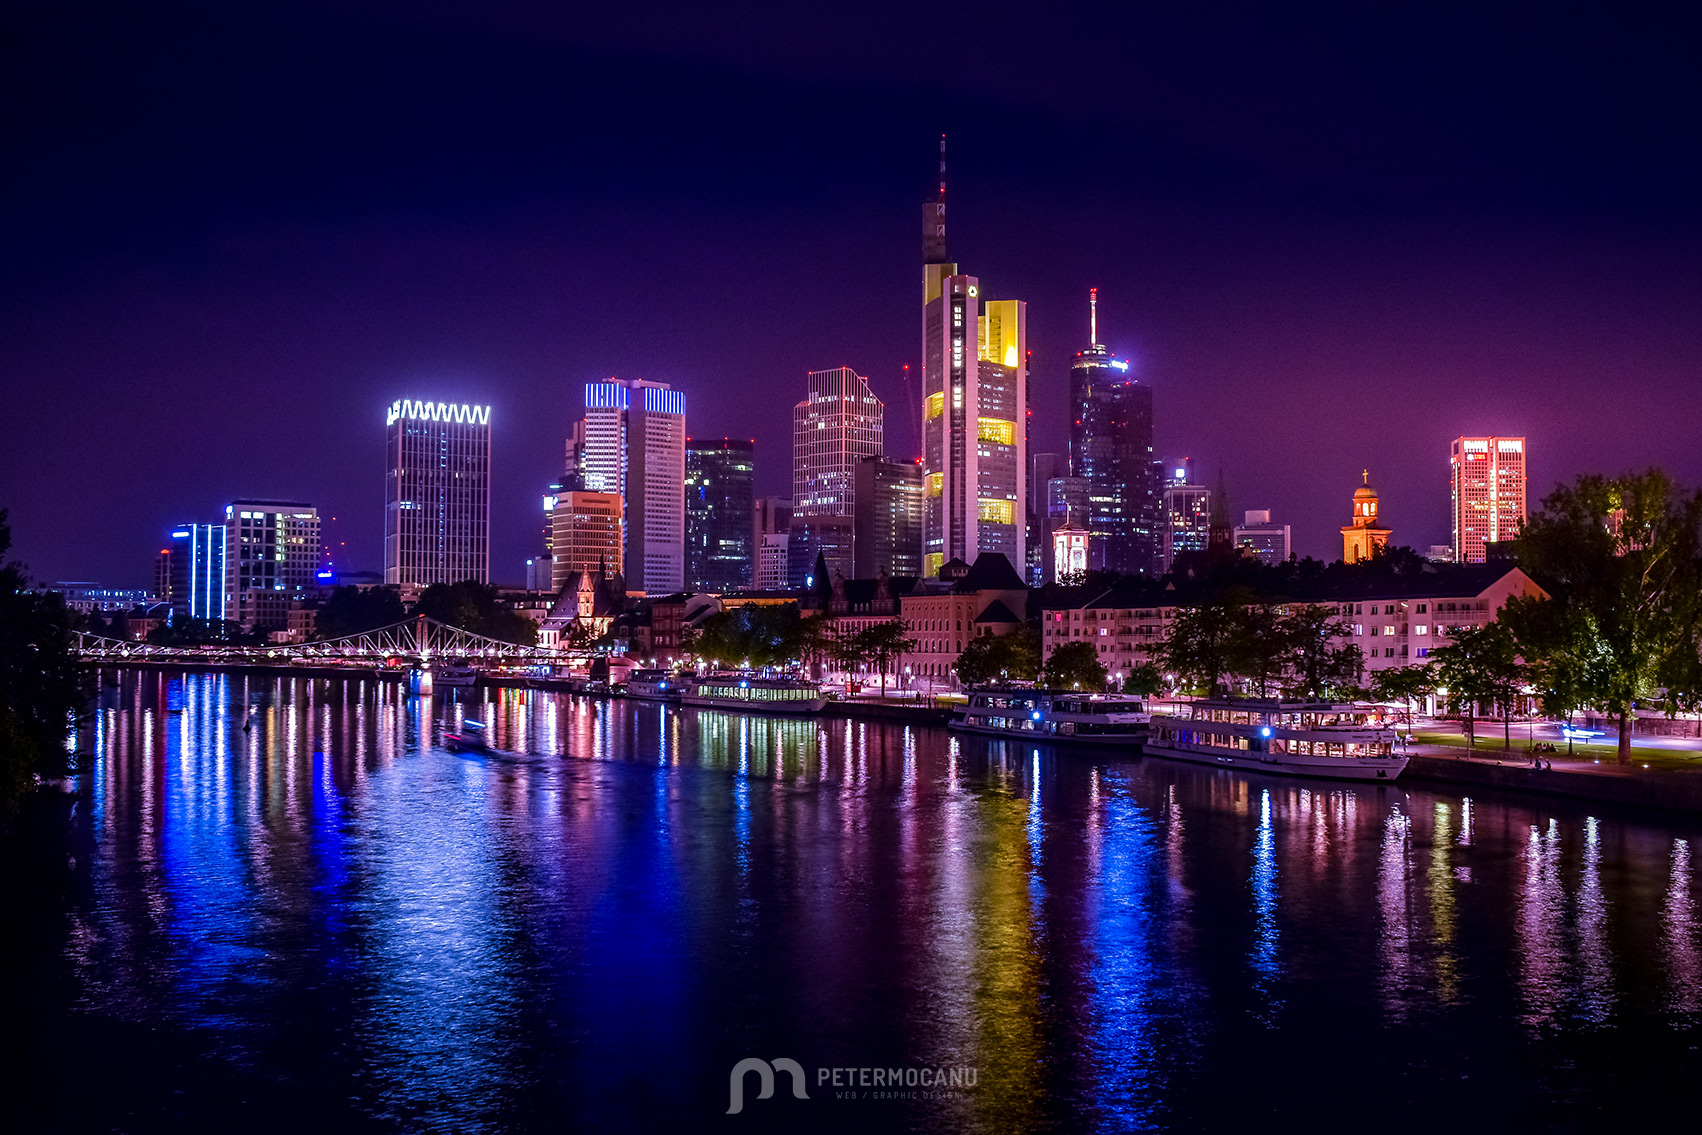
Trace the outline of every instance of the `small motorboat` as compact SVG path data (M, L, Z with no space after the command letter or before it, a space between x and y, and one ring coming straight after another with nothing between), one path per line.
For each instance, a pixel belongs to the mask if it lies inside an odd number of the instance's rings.
M447 734L445 738L446 747L452 752L473 751L489 751L489 745L485 723L469 719L465 719L459 732Z

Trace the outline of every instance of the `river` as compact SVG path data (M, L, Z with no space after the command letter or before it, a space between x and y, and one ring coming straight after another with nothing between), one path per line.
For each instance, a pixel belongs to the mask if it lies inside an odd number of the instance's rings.
M130 673L106 691L77 740L93 769L71 808L63 887L22 908L30 1094L56 1129L369 1131L968 1130L995 1132L1162 1129L1590 1130L1689 1099L1702 1039L1701 832L1693 821L1531 797L1469 796L1434 785L1343 786L976 738L896 724L763 718L516 690L412 696L390 684ZM440 742L467 715L489 722L495 753L454 754ZM757 1060L733 1115L733 1066Z

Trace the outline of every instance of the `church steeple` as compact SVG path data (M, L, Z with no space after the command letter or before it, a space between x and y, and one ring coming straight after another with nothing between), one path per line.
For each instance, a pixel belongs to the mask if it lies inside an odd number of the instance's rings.
M1353 491L1351 523L1341 529L1344 542L1343 561L1349 563L1370 558L1378 547L1386 546L1391 530L1381 524L1379 516L1379 493L1369 485L1368 469L1362 471L1362 486Z

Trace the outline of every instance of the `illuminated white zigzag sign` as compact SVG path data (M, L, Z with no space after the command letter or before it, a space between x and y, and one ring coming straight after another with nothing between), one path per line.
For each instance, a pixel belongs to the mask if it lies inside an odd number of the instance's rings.
M387 425L392 424L402 417L420 420L489 425L491 407L402 399L398 399L388 410Z

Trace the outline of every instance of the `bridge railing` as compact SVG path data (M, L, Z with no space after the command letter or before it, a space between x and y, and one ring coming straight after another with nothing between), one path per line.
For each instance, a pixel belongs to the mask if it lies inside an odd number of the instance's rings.
M115 639L77 632L75 650L83 660L97 662L142 661L237 665L346 664L391 664L427 665L433 661L452 659L474 664L560 664L588 657L585 651L505 642L420 616L380 628L334 639L298 643L238 644L210 644L191 646L170 646Z

